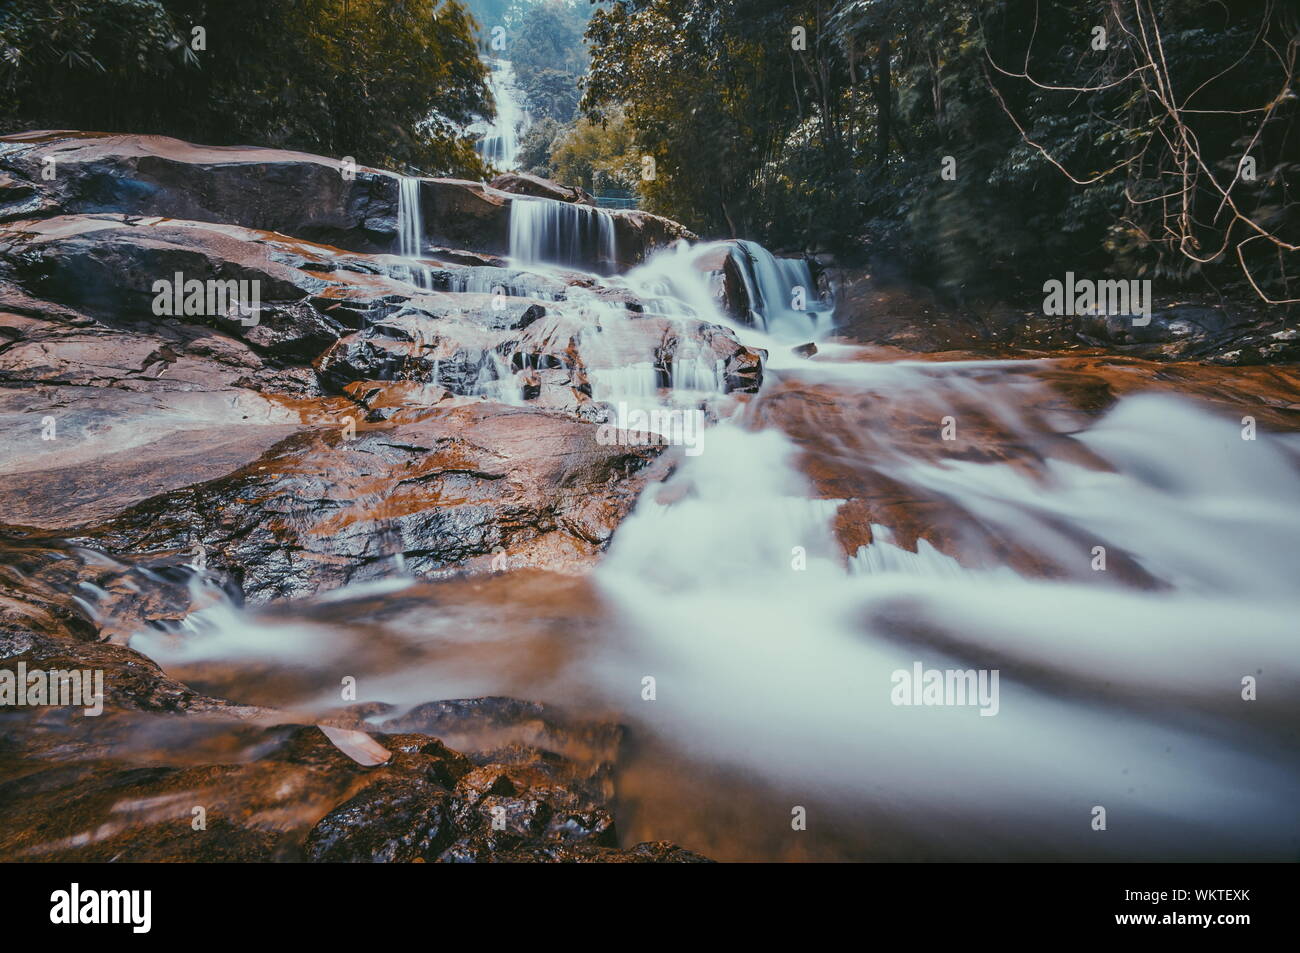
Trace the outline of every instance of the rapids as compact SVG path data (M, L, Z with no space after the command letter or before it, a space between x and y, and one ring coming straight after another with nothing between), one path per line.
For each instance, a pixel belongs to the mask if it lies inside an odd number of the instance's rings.
M580 340L596 399L645 406L710 407L714 420L699 456L681 456L669 480L646 491L595 573L580 578L509 562L492 575L427 581L407 576L398 558L386 580L263 609L240 609L214 591L178 631L138 633L129 643L198 690L315 715L338 706L338 672L357 677L358 701L410 706L434 699L505 695L552 703L584 717L617 720L631 729L614 773L621 839L666 838L720 859L1295 858L1300 839L1300 667L1296 541L1300 536L1300 440L1261 425L1256 440L1242 439L1241 414L1208 390L1137 382L1132 368L1065 356L999 360L918 360L835 341L831 308L818 304L807 266L746 243L726 247L739 258L755 314L736 333L770 354L763 390L747 402L723 397L719 367L680 360L668 382L657 378L650 353L613 366L630 313L598 292L630 291L655 315L730 325L698 260L715 247L676 245L623 275L597 277L617 259L612 225L603 211L541 200L513 203L509 295L554 286L577 267L590 272L564 299L592 324ZM907 707L892 703L892 672L924 668L998 670L1001 699L994 718L971 707ZM402 255L419 255L419 213L403 187ZM789 345L817 336L821 353L799 358ZM793 808L807 808L808 830L791 830ZM1258 701L1242 700L1244 677L1258 680ZM1097 806L1106 808L1107 829L1092 828ZM508 137L492 147L508 162Z

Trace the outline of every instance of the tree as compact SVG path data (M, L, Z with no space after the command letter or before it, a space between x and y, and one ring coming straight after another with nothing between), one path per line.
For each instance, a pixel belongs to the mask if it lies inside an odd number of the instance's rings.
M618 193L631 196L640 184L641 159L632 132L621 111L615 111L602 125L583 118L566 129L553 145L551 165L553 178L565 184L580 186L593 194Z
M555 144L563 135L566 128L553 118L545 118L528 126L520 140L517 156L518 166L526 172L546 178L552 178L554 174L552 167L552 154Z
M1026 290L1040 287L1046 270L1118 269L1133 277L1152 275L1173 286L1199 276L1278 303L1295 299L1300 203L1296 201L1296 65L1300 43L1300 14L1293 4L1256 0L1207 4L1190 0L933 0L617 0L593 14L588 30L592 64L581 108L596 122L622 106L641 150L654 158L658 176L642 188L651 209L680 219L704 234L755 238L776 246L828 247L849 256L880 250L907 261L918 274L957 294L993 284ZM1239 171L1249 157L1254 178ZM1111 42L1096 43L1100 27Z
M298 0L292 4L241 0L14 0L0 11L0 81L6 94L0 120L9 129L35 126L160 133L212 144L257 144L352 156L362 163L474 175L484 171L461 127L492 108L469 17L457 0Z
M587 68L587 57L583 36L586 20L576 9L557 3L531 5L524 10L509 46L509 57L513 65L517 83L525 95L530 111L539 116L547 116L568 123L575 114L580 96L578 85Z

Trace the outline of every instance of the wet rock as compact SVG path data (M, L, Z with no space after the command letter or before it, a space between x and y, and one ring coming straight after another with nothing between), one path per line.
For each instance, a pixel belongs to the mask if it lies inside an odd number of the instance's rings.
M509 263L507 257L480 252L435 246L427 248L427 254L429 258L440 262L468 266L503 268L507 267Z
M1186 303L1153 310L1147 323L1139 324L1130 315L1084 315L1075 319L1080 340L1131 355L1173 360L1201 359L1227 365L1240 365L1300 359L1300 345L1294 330L1286 328L1284 315L1238 305L1215 306Z
M755 303L751 302L746 280L735 257L730 251L729 245L718 246L708 253L701 255L695 259L696 267L712 276L711 286L714 298L720 310L732 320L746 324L750 322Z
M620 268L626 269L644 261L657 249L666 248L678 240L695 241L699 237L677 222L639 210L609 212L614 218L616 244Z
M342 311L327 316L316 312L316 299L331 305L401 294L410 290L396 282L356 269L356 258L342 257L329 248L294 242L281 236L228 226L157 219L131 220L124 215L66 216L12 224L0 248L16 280L41 298L75 308L106 322L151 321L155 324L207 323L286 356L311 357L338 335ZM262 310L255 316L242 306L254 301ZM197 297L190 298L190 283L202 283Z
M0 138L0 221L68 214L116 213L222 223L270 231L361 252L389 252L397 246L399 178L393 174L321 156L278 149L202 146L160 136L99 134L62 131L30 131ZM503 255L509 252L510 192L463 180L422 178L418 191L427 240L438 247L473 249L475 254ZM690 233L675 223L640 212L614 212L621 256L629 265L645 259L650 250ZM53 159L58 172L52 181L41 177L46 159Z
M109 643L73 641L0 625L0 654L7 669L16 671L21 662L27 673L56 671L85 673L100 672L102 680L88 679L97 689L102 683L103 695L102 704L105 709L128 709L159 712L180 712L192 709L208 709L224 707L224 703L206 698L184 685L167 677L155 663L123 646ZM77 709L96 708L100 705L83 695L84 705ZM88 684L83 686L83 693L91 690Z
M523 172L509 172L498 176L489 183L493 188L506 192L550 199L558 201L594 206L597 204L594 198L581 187L566 186L544 178Z
M709 858L667 842L643 842L630 849L622 850L584 844L574 845L564 844L516 847L502 852L491 858L492 862L511 863L529 862L588 863L713 863Z
M575 718L554 706L508 697L483 697L432 702L419 705L402 715L382 722L381 729L391 732L414 732L445 738L476 764L483 765L522 756L529 759L536 750L556 752L570 758L573 765L592 764L599 766L593 773L581 775L575 766L571 779L582 776L581 783L595 799L612 796L612 786L608 785L607 767L615 758L626 731L620 724Z
M337 160L291 151L250 147L204 147L161 136L104 135L57 132L31 132L0 138L0 167L13 183L3 197L15 196L11 202L0 202L0 211L8 220L29 216L31 200L20 189L29 189L39 196L39 215L111 212L225 223L275 231L366 251L386 251L392 244L390 220L396 214L397 182L392 175L360 166L353 171ZM47 158L53 160L58 173L49 181L40 174Z
M108 517L157 494L215 479L254 462L281 440L304 427L303 415L281 402L241 388L210 392L173 391L134 393L116 388L79 386L0 389L0 423L12 437L0 449L0 503L9 522L51 528L78 525Z
M208 564L236 578L251 601L306 594L388 574L399 555L410 572L425 573L448 569L501 547L525 551L537 545L559 545L574 559L590 561L608 542L619 519L631 508L659 448L602 446L596 439L597 426L537 410L480 402L444 409L434 408L418 421L357 430L353 439L341 420L336 430L303 432L282 441L256 463L225 477L148 500L106 523L72 536L82 545L114 553L188 554L197 540L206 548Z
M469 395L481 390L480 384L499 379L505 360L497 349L504 340L490 330L452 319L433 321L427 313L409 309L396 315L376 322L362 331L344 338L319 357L314 366L325 385L339 391L356 380L408 381L442 386L456 394Z
M585 406L594 374L618 371L630 365L652 365L664 387L676 380L684 386L717 388L725 392L755 392L762 380L763 353L740 344L731 329L690 319L645 315L630 321L621 313L616 320L588 313L579 302L534 303L514 298L500 306L484 296L460 295L453 298L425 295L407 308L337 342L316 361L316 369L327 388L339 390L358 380L411 381L439 385L459 395L483 395L510 402L526 401L588 417Z
M365 419L369 422L408 422L421 418L429 408L440 405L446 407L455 406L469 399L458 398L448 390L437 385L406 381L393 382L385 381L355 381L345 386L344 391L366 411Z
M322 314L306 301L274 303L260 310L257 324L245 330L238 318L218 319L218 325L233 330L252 345L273 358L287 359L305 363L312 360L344 333L345 327L328 314Z
M70 735L68 719L55 709L38 719L26 708L0 717L0 855L12 860L75 861L254 861L303 859L317 862L570 861L687 862L703 858L668 843L618 849L607 807L570 786L571 762L540 750L515 756L510 762L476 766L432 737L407 733L375 736L393 755L391 762L369 768L358 765L329 742L317 727L116 711L88 721L92 730ZM191 763L161 763L153 745L174 745L184 739Z
M377 781L326 816L309 832L304 848L307 859L317 862L406 862L435 860L450 843L455 831L450 813L451 794L430 782L416 778Z

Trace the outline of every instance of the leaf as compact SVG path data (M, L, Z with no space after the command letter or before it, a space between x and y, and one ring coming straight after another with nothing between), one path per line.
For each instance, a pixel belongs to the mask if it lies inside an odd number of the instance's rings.
M391 758L391 753L367 734L360 731L323 725L319 725L320 730L337 748L357 763L367 767L385 763Z

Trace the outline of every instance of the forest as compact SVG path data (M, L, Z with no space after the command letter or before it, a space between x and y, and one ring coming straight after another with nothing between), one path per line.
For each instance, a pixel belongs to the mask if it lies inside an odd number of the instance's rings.
M462 127L493 110L479 53L507 45L533 120L522 141L523 167L591 190L628 195L706 236L750 238L790 251L891 255L950 293L1017 284L1030 266L1114 267L1128 274L1279 303L1295 303L1300 225L1296 75L1300 9L1275 0L1052 0L617 0L611 3L424 0L17 0L0 13L0 122L5 130L41 126L152 131L200 141L309 149L432 174L487 175ZM238 34L238 56L206 58L194 30L209 37ZM645 155L656 163L653 180L641 175Z

